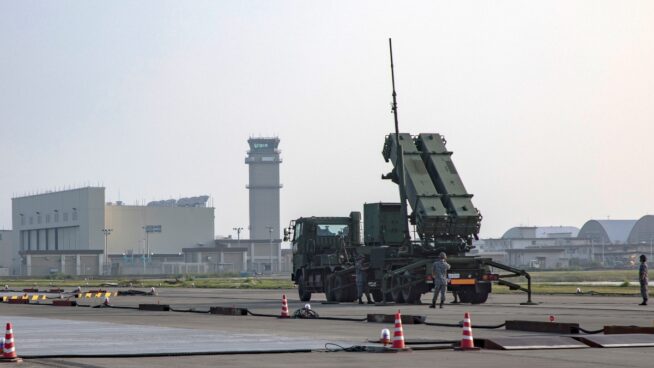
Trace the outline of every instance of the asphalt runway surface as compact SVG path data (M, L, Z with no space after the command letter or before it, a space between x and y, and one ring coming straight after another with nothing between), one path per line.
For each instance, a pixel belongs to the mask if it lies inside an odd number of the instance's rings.
M505 351L484 349L477 351L434 350L392 353L325 351L325 344L335 343L341 346L374 345L367 341L379 338L382 327L393 331L393 324L327 320L280 319L270 317L217 315L198 313L151 311L117 308L55 307L43 305L23 305L0 303L0 322L13 322L17 353L25 356L24 367L187 367L210 366L245 367L358 367L365 366L398 367L403 366L478 367L652 367L654 363L654 347L598 348ZM400 309L403 314L424 315L430 323L459 324L466 312L470 312L475 340L517 336L527 344L549 334L486 328L501 324L507 320L549 321L551 315L558 322L578 323L586 330L597 330L606 325L654 326L654 306L638 306L639 298L630 297L538 295L533 298L538 305L522 306L527 296L492 294L487 303L480 305L448 304L442 309L430 309L425 305L360 305L352 303L324 304L324 295L316 294L310 304L321 317L361 319L369 313L391 314ZM280 315L282 290L219 289L163 289L158 290L158 296L120 296L109 299L112 305L118 307L136 307L140 304L167 304L177 310L206 311L213 306L246 308L257 314ZM449 327L403 324L406 341L455 341L461 339L461 327ZM184 356L108 357L112 354L154 354L172 352L196 352L204 355ZM299 300L294 289L287 292L290 314L306 304ZM98 306L104 299L77 299L81 305ZM72 357L70 356L93 354L103 357ZM422 300L427 303L430 296L424 295ZM326 345L330 349L339 349L334 345Z

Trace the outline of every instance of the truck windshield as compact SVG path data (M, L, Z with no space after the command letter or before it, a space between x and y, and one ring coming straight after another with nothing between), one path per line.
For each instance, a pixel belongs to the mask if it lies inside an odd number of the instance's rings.
M332 224L318 224L318 231L317 236L347 236L349 230L348 225Z

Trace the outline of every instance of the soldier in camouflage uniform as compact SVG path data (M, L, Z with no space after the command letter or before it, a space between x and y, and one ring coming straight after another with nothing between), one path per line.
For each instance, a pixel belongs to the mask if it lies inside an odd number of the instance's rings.
M648 274L647 257L641 254L640 259L641 264L639 268L639 278L641 294L643 301L640 305L647 305L648 297Z
M365 294L368 304L373 304L369 291L367 280L367 273L370 266L365 262L365 258L363 255L359 255L356 259L355 265L356 277L357 295L359 304L363 304L362 296Z
M450 268L450 265L446 261L447 256L443 251L439 255L439 259L434 262L432 266L432 274L434 282L434 293L432 301L430 308L435 308L436 301L440 292L441 298L439 307L442 308L444 303L446 290L447 290L447 272Z

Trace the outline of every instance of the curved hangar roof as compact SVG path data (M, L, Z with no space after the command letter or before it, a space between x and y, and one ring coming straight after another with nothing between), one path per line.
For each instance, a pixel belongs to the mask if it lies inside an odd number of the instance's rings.
M645 242L647 243L654 242L654 215L646 215L639 219L634 225L629 235L628 240L629 243L633 244Z
M638 220L588 220L582 227L579 232L578 237L588 239L602 243L621 244L627 243L631 232Z

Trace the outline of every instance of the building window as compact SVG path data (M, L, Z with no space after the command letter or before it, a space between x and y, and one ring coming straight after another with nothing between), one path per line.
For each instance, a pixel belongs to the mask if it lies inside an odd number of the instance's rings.
M40 224L41 224L42 220L42 216L40 215L38 215L37 218L37 223Z
M50 214L46 214L46 223L50 223Z
M75 209L72 213L72 219L73 221L77 221L77 212Z
M54 222L58 222L59 220L59 213L57 212L55 212L54 217Z
M25 225L25 219L23 215L19 216L21 217L21 225Z
M69 213L65 212L63 214L63 221L66 222L68 221L68 214Z

